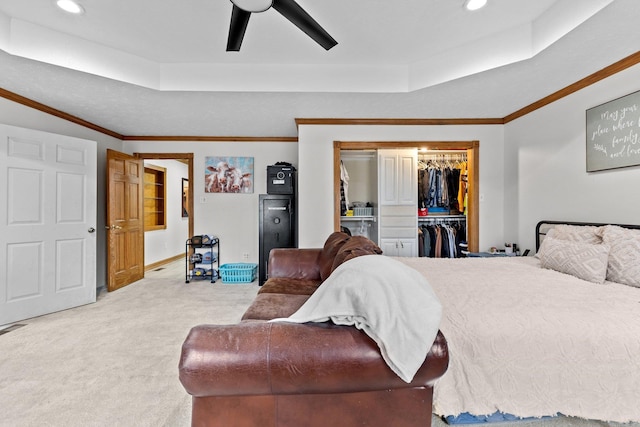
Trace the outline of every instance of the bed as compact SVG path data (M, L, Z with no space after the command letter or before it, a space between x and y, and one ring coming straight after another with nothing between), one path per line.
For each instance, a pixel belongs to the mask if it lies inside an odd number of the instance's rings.
M520 418L563 415L597 420L621 422L640 422L640 275L640 226L631 226L543 221L536 226L536 257L463 258L457 259L399 258L402 262L423 273L443 305L443 316L440 328L448 342L450 355L449 371L437 382L434 391L434 412L453 422L461 415L480 416L506 414Z

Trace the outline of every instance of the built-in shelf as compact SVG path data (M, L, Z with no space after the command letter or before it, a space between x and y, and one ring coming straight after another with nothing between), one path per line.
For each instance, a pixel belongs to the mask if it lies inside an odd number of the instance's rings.
M364 220L371 221L377 221L377 217L370 215L372 216L341 216L341 221L360 221Z
M164 168L152 165L146 165L144 169L144 217L145 231L149 231L162 229L166 229L166 169Z
M419 216L418 219L420 221L431 221L441 219L451 219L466 220L466 216L461 214L457 214L459 215L435 215Z

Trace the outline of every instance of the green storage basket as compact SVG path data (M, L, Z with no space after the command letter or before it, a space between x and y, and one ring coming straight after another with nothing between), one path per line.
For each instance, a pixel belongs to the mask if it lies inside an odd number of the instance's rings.
M257 278L257 264L249 263L230 263L228 264L223 264L219 269L223 284L224 283L251 283Z

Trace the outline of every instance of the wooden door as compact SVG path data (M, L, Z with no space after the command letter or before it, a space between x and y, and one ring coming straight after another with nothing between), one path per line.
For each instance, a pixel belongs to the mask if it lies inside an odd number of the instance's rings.
M0 124L0 198L3 205L0 211L0 325L95 302L96 298L96 204L97 196L96 157L97 143L92 141Z
M144 171L142 159L112 150L107 150L107 216L106 221L107 235L107 260L108 278L107 287L108 291L113 291L143 278L144 274L144 244L143 179Z

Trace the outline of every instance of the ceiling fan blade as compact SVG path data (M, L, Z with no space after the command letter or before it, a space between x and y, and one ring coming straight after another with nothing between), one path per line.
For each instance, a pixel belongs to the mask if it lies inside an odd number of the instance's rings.
M329 50L337 44L337 41L332 38L306 11L293 0L274 0L272 7L313 39L319 44L327 50Z
M229 30L227 46L226 51L239 51L241 46L251 13L244 10L234 5L233 7Z

